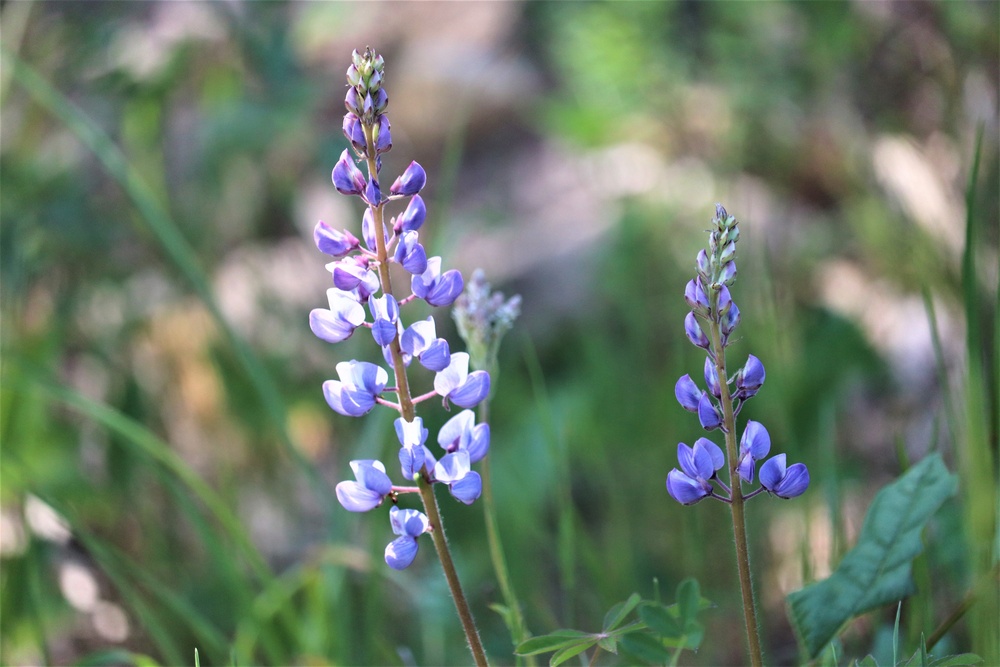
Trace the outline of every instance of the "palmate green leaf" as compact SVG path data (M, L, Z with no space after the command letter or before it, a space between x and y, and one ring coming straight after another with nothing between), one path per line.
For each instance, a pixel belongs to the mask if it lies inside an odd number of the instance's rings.
M694 622L700 609L701 596L700 593L700 587L697 580L689 577L683 580L678 586L676 594L676 599L681 623L685 630Z
M680 638L684 632L682 624L678 617L677 613L671 613L671 609L658 605L642 605L639 610L639 617L648 627L661 636L665 638Z
M671 651L660 641L653 636L645 633L637 632L623 636L620 643L622 649L632 656L650 664L664 664L671 660Z
M603 625L603 631L608 632L618 627L625 619L639 604L641 600L641 596L637 593L633 593L628 599L620 603L615 604L606 614Z
M568 629L561 629L547 635L540 636L529 639L517 646L515 651L516 655L528 656L558 650L580 644L586 644L585 649L597 643L598 637L590 633Z
M877 494L866 516L857 545L847 553L835 572L825 580L810 585L788 596L793 624L810 658L815 658L848 619L875 608L902 599L914 591L911 573L912 560L924 549L920 537L921 529L945 500L953 495L956 489L956 477L947 471L938 453L927 457Z

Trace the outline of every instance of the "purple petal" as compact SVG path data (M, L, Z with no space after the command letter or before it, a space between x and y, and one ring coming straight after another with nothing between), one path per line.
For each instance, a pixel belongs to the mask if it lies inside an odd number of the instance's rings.
M395 535L415 537L429 530L429 521L426 515L419 511L414 509L403 509L393 506L390 510L390 525Z
M490 428L489 424L484 422L477 425L472 429L470 437L465 447L469 454L470 459L470 463L475 463L482 459L487 455L490 445Z
M402 570L408 567L414 561L418 551L418 546L416 538L408 536L400 536L387 545L384 554L385 562L392 568L398 570Z
M697 312L706 313L709 308L709 302L708 297L701 285L700 280L696 279L688 282L685 288L684 298L692 310Z
M703 392L699 401L697 409L700 423L706 430L712 430L719 427L722 422L722 418L709 396L707 392Z
M418 241L418 233L415 231L408 231L403 233L396 248L394 255L394 260L401 265L405 270L414 275L423 274L427 267L427 260L426 253L422 245Z
M357 116L353 112L356 107L352 107L350 102L353 93L356 100L356 91L352 88L348 93L344 103L351 112L345 114L343 122L343 132L346 138L351 142L352 146L359 155L363 155L366 150L366 140L363 129Z
M725 464L725 455L720 447L710 440L703 437L696 441L693 449L696 450L700 448L707 450L711 458L713 472L721 469Z
M675 385L675 395L680 405L686 410L693 412L697 412L702 393L687 373L679 379Z
M720 315L725 315L732 306L734 305L732 301L729 289L724 285L722 285L718 295L717 310Z
M388 103L388 96L384 88L379 88L375 95L373 102L376 110L380 112L384 111ZM380 118L385 118L385 116L381 116Z
M390 188L390 194L395 195L409 196L417 194L424 186L426 182L426 174L422 167L416 161L412 161L403 173L396 180Z
M440 396L445 397L460 386L465 381L468 375L469 354L464 352L459 352L451 355L449 366L441 371L436 373L434 381L434 389Z
M760 460L767 456L770 449L771 443L768 431L761 423L752 420L747 422L741 440L741 450L749 452L755 460Z
M464 451L458 451L447 454L438 461L433 469L433 475L435 480L445 483L450 483L458 481L467 475L470 471L470 459L468 453Z
M414 480L419 474L424 465L423 446L408 447L404 446L399 449L398 457L400 464L403 477L409 480Z
M436 330L434 318L429 316L427 319L415 322L409 327L405 329L400 338L400 344L403 351L415 356L419 356L429 347L431 343L436 337Z
M395 232L416 231L422 226L426 218L426 207L424 202L419 195L413 196L404 212L397 219L395 225Z
M318 249L325 254L335 257L342 257L357 248L359 243L358 239L346 230L342 231L335 230L323 221L319 221L314 229L313 238Z
M335 262L328 266L333 266L332 273L334 284L338 289L349 292L360 286L366 278L369 271L365 266L360 265L352 259L346 259L338 262Z
M796 463L787 468L784 478L774 491L775 495L788 499L801 495L808 488L810 481L810 476L807 467L802 463Z
M711 358L706 357L704 368L704 376L709 392L717 398L721 398L721 388L717 368Z
M668 474L666 482L666 487L670 495L676 500L682 504L689 505L696 503L710 494L710 490L706 490L701 484L676 469L672 469Z
M377 178L372 177L369 181L364 193L365 200L372 206L377 206L382 202L380 187Z
M737 472L741 478L748 482L752 482L754 478L756 462L749 452L746 452L742 454L737 467Z
M445 272L437 279L424 298L426 302L432 306L439 307L451 305L461 293L464 287L464 281L460 272L454 269Z
M682 471L689 477L696 478L698 474L694 459L694 453L692 448L683 443L678 443L677 458Z
M420 356L420 361L423 366L429 370L437 372L447 367L450 363L451 358L449 344L445 339L438 338L434 340Z
M392 142L390 128L390 124L387 116L381 115L379 118L379 124L375 129L376 137L376 151L380 154L389 151L392 146ZM384 92L380 91L384 97ZM375 105L378 106L378 101Z
M478 370L469 374L465 381L458 388L454 390L447 396L448 400L463 408L471 408L477 405L486 398L490 390L490 376L486 371Z
M721 332L724 339L728 339L728 337L740 322L741 318L741 314L737 305L733 303L726 314L721 318Z
M728 261L723 267L719 275L719 281L725 285L730 285L735 281L737 273L736 261Z
M407 421L400 417L395 420L394 424L398 440L403 447L416 447L424 444L428 435L428 430L423 427L423 419L416 416L412 422Z
M463 478L449 485L449 489L452 495L461 502L467 505L471 505L481 495L482 489L482 481L480 475L474 471L469 471Z
M440 429L437 438L439 445L447 452L459 451L468 440L475 422L475 413L471 410L465 409L450 418Z
M693 311L687 314L684 321L685 331L688 339L696 346L707 350L710 345L710 341L704 333Z
M385 497L376 492L366 488L357 482L351 481L342 481L336 485L335 491L338 500L343 507L349 511L356 512L365 512L378 507L382 502Z
M350 463L352 469L359 484L384 496L391 492L392 483L385 471L384 465L379 460L355 460Z
M359 194L363 191L365 186L363 174L356 166L345 149L333 170L332 175L333 182L337 190L343 194L348 195L354 195Z
M364 322L365 316L363 307L351 298L334 295L340 290L332 289L327 291L330 299L331 309L313 309L310 313L309 320L310 328L316 336L328 342L334 343L343 341L350 337L356 328Z
M766 375L764 367L758 358L751 354L739 375L737 385L741 388L756 390L764 383Z
M772 492L776 489L785 475L786 471L786 456L783 452L765 461L760 470L759 479L762 486Z

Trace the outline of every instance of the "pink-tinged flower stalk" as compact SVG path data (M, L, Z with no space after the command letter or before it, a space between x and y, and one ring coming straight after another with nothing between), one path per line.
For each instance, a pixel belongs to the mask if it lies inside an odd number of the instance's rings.
M399 413L395 425L399 444L398 457L402 476L411 486L394 486L382 462L374 460L352 461L355 480L337 484L336 498L348 511L365 512L379 508L387 498L391 500L390 527L397 537L384 549L387 566L400 570L414 563L420 535L431 534L477 666L486 664L486 656L456 572L445 536L432 484L445 484L456 500L469 505L481 495L481 476L470 467L482 459L489 448L489 428L469 421L472 411L462 411L460 421L449 420L438 436L444 452L439 461L425 445L428 435L415 405L435 395L462 408L472 408L485 399L491 386L488 372L468 370L468 353L452 353L448 342L437 336L433 316L405 325L406 305L418 298L433 307L449 306L461 293L465 282L457 270L442 271L441 257L427 257L418 235L426 219L426 206L419 193L427 183L426 171L413 160L385 192L380 182L383 155L392 148L383 58L368 48L362 53L355 51L347 73L348 86L342 130L349 145L332 170L334 188L345 195L358 198L365 206L359 237L320 221L313 234L318 250L336 259L327 265L334 286L328 292L329 308L317 308L310 313L310 328L322 340L333 343L349 339L358 327L367 327L394 376L394 387L389 384L389 372L379 364L354 360L336 364L338 379L325 381L322 392L331 408L342 416L361 417L381 405ZM436 373L432 391L415 397L406 370L413 358ZM408 296L394 291L389 265L397 264L411 276ZM401 496L419 493L424 511L396 507ZM404 200L408 203L396 218L386 221L385 207ZM367 176L357 165L364 164Z

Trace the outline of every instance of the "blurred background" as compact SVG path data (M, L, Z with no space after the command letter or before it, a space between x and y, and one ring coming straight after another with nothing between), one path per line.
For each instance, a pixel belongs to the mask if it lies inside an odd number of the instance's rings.
M469 657L429 539L412 567L398 574L381 562L390 534L385 507L360 517L342 510L332 493L353 458L394 457L396 443L388 411L352 421L329 410L320 389L338 361L378 357L367 335L331 347L308 331L308 310L325 306L330 277L310 237L317 220L360 231L360 202L337 195L328 176L346 143L340 130L350 50L370 45L385 56L394 144L384 163L390 181L414 158L428 170L426 245L465 274L480 266L498 289L523 296L523 315L504 343L493 408L492 467L502 538L531 631L598 630L605 610L633 592L670 599L680 579L694 575L716 607L705 613L706 645L685 664L740 664L745 647L728 511L718 503L679 507L663 487L679 441L693 443L702 429L672 398L678 375L700 376L703 358L683 337L684 291L717 201L741 220L740 275L733 292L744 318L729 360L734 369L752 352L767 365L767 384L742 414L767 425L775 448L812 470L811 490L795 502L759 498L748 509L766 652L775 665L801 660L784 607L784 595L828 574L853 543L874 493L934 449L961 475L960 492L936 517L915 570L920 593L903 604L902 628L909 646L936 629L976 586L995 506L970 477L986 469L980 488L994 493L997 393L995 345L998 229L998 2L480 2L474 3L8 2L0 6L2 125L2 406L0 486L0 663L123 664L146 654L162 664L211 664L466 664ZM441 498L452 545L488 650L500 664L512 662L509 634L489 605L500 600L485 545L481 510ZM841 658L890 651L894 608L866 616L846 628ZM943 648L985 651L972 609L945 638ZM448 415L429 403L421 413L433 433ZM972 179L979 130L982 134L978 179ZM967 253L967 220L976 240Z

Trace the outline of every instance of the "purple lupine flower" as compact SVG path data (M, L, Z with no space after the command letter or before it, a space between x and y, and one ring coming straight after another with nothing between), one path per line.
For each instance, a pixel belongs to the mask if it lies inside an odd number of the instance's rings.
M316 336L325 341L332 343L340 342L347 339L354 333L355 329L365 321L364 309L351 293L334 288L327 289L330 309L314 309L310 312L309 319L310 328Z
M710 305L708 296L699 279L693 279L686 284L684 296L686 301L691 309L697 314L707 315L709 311Z
M412 161L406 169L396 180L390 188L390 194L397 196L408 196L417 194L424 186L426 182L426 173L419 163Z
M403 509L393 506L390 510L390 523L394 534L399 536L386 547L384 556L387 564L394 569L401 570L409 566L415 558L418 550L417 537L430 530L430 524L426 515L416 510L410 509Z
M374 129L374 138L376 142L376 153L380 154L391 150L392 144L390 124L387 116L381 115L379 118L379 124Z
M454 302L465 286L460 272L454 269L441 273L441 260L439 256L428 258L426 270L422 274L413 276L411 280L411 289L415 295L433 306L447 306Z
M396 220L394 229L397 234L404 232L418 230L423 224L426 218L426 207L422 198L418 195L414 195L404 211Z
M447 421L441 428L438 435L438 443L446 452L467 451L471 463L475 463L484 458L488 452L490 443L490 428L488 423L475 424L475 415L472 410L466 409L457 414Z
M705 430L713 430L721 426L723 418L721 412L711 399L707 392L703 392L697 406L697 411L700 423Z
M386 294L380 297L370 296L368 300L369 308L373 316L372 334L376 342L382 347L389 345L396 336L398 327L399 309L398 303L392 295Z
M368 362L352 360L348 362L340 362L335 366L340 380L329 380L323 383L323 391L326 399L331 408L342 415L356 417L364 415L374 407L378 395L384 390L388 380L388 374L383 368Z
M380 113L386 109L388 102L388 96L383 87L378 89L373 100L373 104L376 111ZM380 115L380 119L386 117Z
M427 429L423 427L423 420L416 416L412 422L399 418L394 423L397 436L401 445L399 456L403 476L408 479L416 479L424 465L424 446L428 433Z
M490 384L490 378L487 372L480 370L468 373L469 355L464 352L458 352L451 355L449 366L435 375L434 384L435 391L444 398L446 404L450 401L463 408L472 408L483 400L489 394Z
M810 482L810 477L807 467L802 462L786 467L786 454L782 453L764 462L760 470L760 483L770 493L786 499L798 496L805 492Z
M371 177L364 192L364 199L370 206L377 206L382 202L382 197L379 183L377 177Z
M359 121L358 116L361 112L360 102L358 96L357 90L352 84L349 88L345 96L345 107L349 113L348 115L353 115L356 121ZM347 121L345 116L345 135L351 140L351 135L346 130Z
M700 401L703 393L692 379L688 373L679 378L675 386L675 395L680 405L686 410L692 412L698 412Z
M747 482L753 482L756 461L761 460L769 453L771 444L769 434L764 426L758 422L751 420L746 423L740 444L740 459L738 465L739 475Z
M729 261L723 265L723 267L719 274L719 281L724 285L731 285L735 281L737 273L737 269L735 261ZM730 247L736 248L734 244L730 244Z
M476 472L471 470L469 452L460 450L446 455L434 464L432 475L435 481L447 484L453 496L466 505L470 505L480 496L482 489L481 476Z
M436 372L444 370L450 363L450 348L446 340L436 336L436 330L434 318L430 316L425 320L415 322L402 333L400 340L401 349L405 353L419 358L421 363L424 367Z
M350 157L346 148L332 171L332 177L333 183L338 191L346 195L356 195L360 194L364 191L366 186L364 177L362 173L356 166L354 162Z
M714 362L710 357L706 357L704 368L704 376L709 393L718 399L721 398L721 387L718 374L718 371Z
M356 249L359 244L359 240L347 230L336 230L323 221L319 221L314 229L313 238L318 249L325 254L339 258L344 256Z
M666 487L671 496L684 505L691 505L712 494L713 488L710 481L725 464L725 456L719 447L706 438L699 438L692 449L683 443L679 443L677 453L681 470L673 469L667 474Z
M426 253L423 247L418 241L418 233L415 231L406 231L400 238L394 254L394 260L401 265L408 272L415 275L422 274L427 270L427 258Z
M736 376L737 397L743 400L750 398L756 394L764 382L766 375L764 367L758 358L750 354L746 363L738 372Z
M328 264L326 268L331 269L334 285L339 289L348 292L357 288L366 281L369 270L367 264L367 260L357 257L349 257L339 261Z
M735 303L731 303L730 307L721 319L720 326L723 347L727 345L729 336L739 323L741 319L741 314L739 309Z
M367 248L373 252L377 252L377 242L373 216L371 208L366 208L362 218L362 237ZM383 239L389 239L387 228L383 222Z
M351 143L353 148L359 156L363 156L366 151L366 140L362 126L356 114L350 112L344 115L343 126L343 132L345 136ZM348 93L348 99L353 92L356 95L355 89L351 88ZM349 110L351 107L347 101Z
M723 316L735 305L732 301L730 291L727 286L721 285L718 296L717 307L717 312Z
M384 465L379 460L353 460L350 464L357 481L343 481L337 484L335 490L338 500L345 509L354 512L365 512L379 506L392 489L392 483L386 473Z
M693 311L687 314L684 321L685 333L690 342L696 346L707 350L710 346L710 342L699 324L698 320Z
M696 262L697 271L698 275L708 280L711 274L711 263L707 252L705 249L701 249L697 255Z

